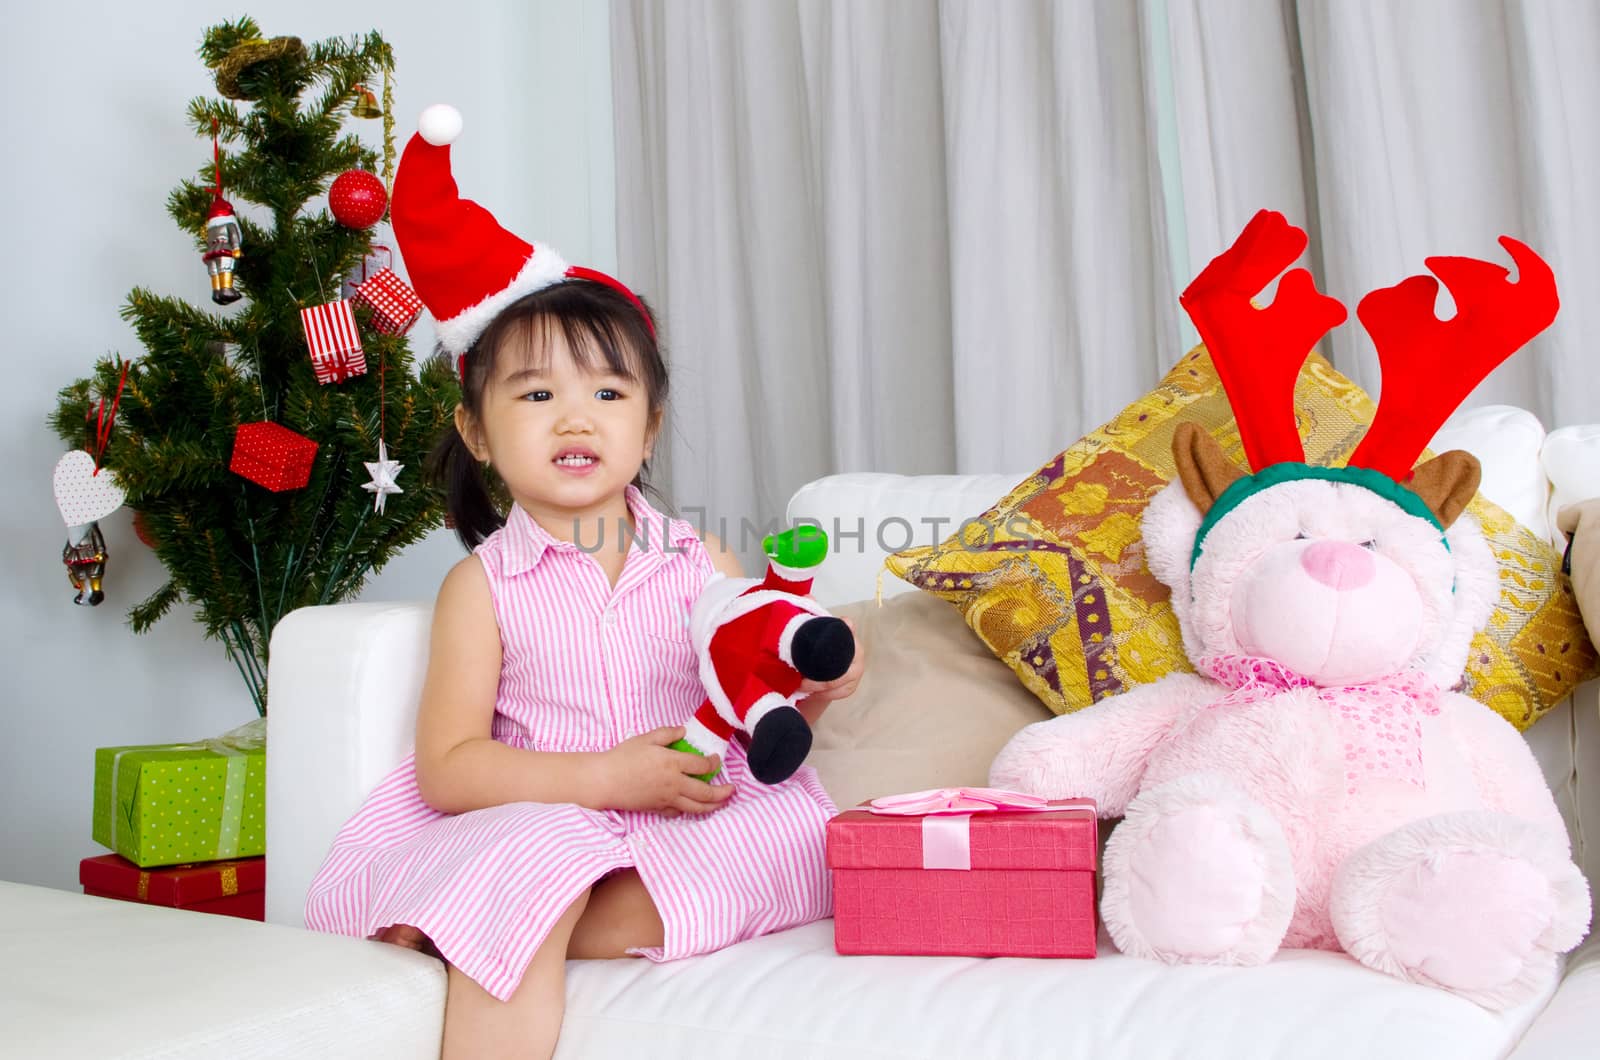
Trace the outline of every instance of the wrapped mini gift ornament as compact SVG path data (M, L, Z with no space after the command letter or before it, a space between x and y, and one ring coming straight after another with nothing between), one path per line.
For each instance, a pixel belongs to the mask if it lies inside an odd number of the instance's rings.
M413 326L421 314L423 304L412 288L390 269L384 268L358 286L353 300L370 307L372 311L372 326L378 330L391 335L402 335Z
M277 492L302 488L307 484L318 447L316 442L276 423L263 421L239 425L229 467L231 471L265 488Z
M343 299L321 305L301 309L302 322L317 380L322 384L336 383L366 373L366 362L351 303Z
M1094 802L1083 799L1049 802L1030 795L980 788L939 789L888 798L836 815L826 826L827 859L834 885L836 951L842 954L945 955L1041 957L1094 957L1096 950L1095 886L1097 827Z
M352 267L341 279L339 298L353 299L360 286L383 269L392 268L393 262L393 251L383 243L374 242L369 253L365 254L359 264Z

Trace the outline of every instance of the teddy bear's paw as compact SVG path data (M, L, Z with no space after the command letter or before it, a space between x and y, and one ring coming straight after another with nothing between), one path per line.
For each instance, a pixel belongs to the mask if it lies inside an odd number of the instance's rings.
M1590 920L1588 884L1559 843L1529 822L1502 814L1474 811L1426 817L1380 837L1351 854L1336 872L1330 903L1332 920L1342 946L1364 964L1406 980L1446 988L1493 1010L1512 1006L1544 990L1556 975L1557 955L1579 943Z
M1105 851L1102 917L1118 948L1126 954L1170 962L1249 965L1263 963L1275 953L1287 929L1295 905L1295 881L1289 848L1277 821L1224 777L1195 774L1142 793L1130 803L1124 821L1112 833Z

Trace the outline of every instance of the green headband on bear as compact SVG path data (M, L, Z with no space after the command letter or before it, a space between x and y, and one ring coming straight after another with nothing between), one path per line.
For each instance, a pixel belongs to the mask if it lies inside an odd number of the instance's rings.
M1438 528L1447 551L1449 545L1442 522L1418 494L1381 472L1361 467L1327 467L1295 462L1283 462L1270 465L1256 474L1243 476L1228 486L1205 514L1198 530L1190 561L1191 572L1200 555L1204 540L1216 523L1251 496L1282 483L1298 480L1324 480L1360 486L1397 505L1407 513L1427 521Z

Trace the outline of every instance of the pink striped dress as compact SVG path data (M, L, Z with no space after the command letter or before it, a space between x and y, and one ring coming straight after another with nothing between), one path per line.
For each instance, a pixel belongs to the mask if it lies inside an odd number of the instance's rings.
M367 938L393 924L411 924L429 936L445 958L499 999L508 999L552 925L579 894L611 871L636 867L665 924L664 945L634 952L658 962L693 955L831 915L832 894L824 859L825 822L836 810L811 769L803 768L786 782L769 788L751 778L741 746L730 747L724 772L737 789L724 807L708 815L667 818L648 812L591 810L570 804L512 803L452 816L435 811L420 798L411 756L382 781L338 835L309 891L305 919L313 929ZM688 720L704 696L687 627L690 606L715 568L691 525L663 517L631 486L626 497L637 527L624 568L613 588L593 556L550 535L520 508L477 551L488 577L502 639L503 665L492 732L495 739L516 747L559 752L598 752L638 733Z

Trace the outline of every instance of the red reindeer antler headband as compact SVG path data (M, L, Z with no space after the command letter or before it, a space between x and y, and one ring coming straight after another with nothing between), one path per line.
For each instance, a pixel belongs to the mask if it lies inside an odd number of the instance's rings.
M1352 482L1381 493L1409 511L1439 523L1423 501L1404 487L1415 461L1442 424L1491 371L1553 322L1559 303L1552 270L1533 250L1508 236L1499 240L1517 265L1520 278L1513 284L1504 266L1465 257L1430 257L1425 263L1436 276L1420 275L1365 295L1356 312L1377 347L1385 383L1373 422L1345 468L1308 467L1294 416L1294 388L1301 366L1318 340L1348 317L1342 303L1317 291L1310 273L1301 267L1284 275L1272 305L1258 310L1250 299L1304 251L1308 237L1279 213L1264 210L1255 215L1232 246L1211 262L1179 299L1198 329L1227 393L1253 474L1236 481L1205 514L1193 555L1214 523L1249 495L1291 478L1326 478ZM1457 314L1447 322L1436 319L1434 305L1441 278L1456 302Z

